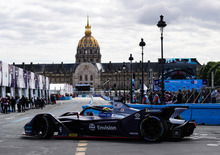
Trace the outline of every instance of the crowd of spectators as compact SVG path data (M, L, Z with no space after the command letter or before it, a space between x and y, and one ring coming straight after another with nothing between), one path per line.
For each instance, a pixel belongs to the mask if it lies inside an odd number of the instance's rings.
M7 114L7 113L16 112L25 112L26 110L33 109L42 109L44 108L47 103L48 105L48 100L47 100L44 98L36 97L38 98L28 98L23 96L21 97L17 97L19 96L13 97L8 96L4 97L0 97L0 112ZM51 103L56 103L55 99L53 97L53 102Z
M199 91L198 91L195 89L191 90L180 90L176 92L171 92L165 91L164 96L164 103L161 103L161 99L162 95L161 91L148 91L148 92L144 94L144 97L142 103L145 104L172 104L191 103L220 103L220 89L203 89ZM136 97L134 97L134 103L138 103L138 101Z

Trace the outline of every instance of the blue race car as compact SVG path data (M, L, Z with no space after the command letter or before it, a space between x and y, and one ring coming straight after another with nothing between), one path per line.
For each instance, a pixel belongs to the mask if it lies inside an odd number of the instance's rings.
M24 126L25 135L32 136L45 139L48 138L59 138L63 137L78 138L128 138L143 139L150 142L159 141L168 138L175 138L180 139L187 136L190 136L193 132L196 126L195 122L177 119L178 114L188 108L186 107L167 107L157 110L148 109L138 110L130 107L122 103L118 102L114 104L113 108L109 108L97 106L91 106L86 108L80 112L67 112L63 114L57 118L48 113L38 114L29 122Z

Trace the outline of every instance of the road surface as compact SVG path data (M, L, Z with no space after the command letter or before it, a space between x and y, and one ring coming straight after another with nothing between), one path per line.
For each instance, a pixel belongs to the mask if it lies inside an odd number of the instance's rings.
M65 101L59 102L55 105L47 105L43 110L39 109L32 109L22 113L0 114L0 155L86 155L144 155L142 154L157 155L163 154L168 155L190 155L220 155L220 126L198 126L192 136L181 141L176 142L174 141L166 141L158 143L147 143L143 141L139 140L92 140L56 139L44 140L29 138L23 138L22 134L23 132L23 126L34 116L39 113L45 112L49 112L57 116L58 116L67 111L80 111L82 105L88 104L91 98L75 98L70 101ZM103 99L94 97L94 105L107 104Z

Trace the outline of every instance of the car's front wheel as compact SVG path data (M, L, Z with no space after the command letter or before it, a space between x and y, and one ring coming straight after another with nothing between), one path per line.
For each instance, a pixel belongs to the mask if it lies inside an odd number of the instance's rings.
M161 118L154 116L148 116L148 117L142 120L140 125L140 129L141 135L142 136L144 140L152 142L155 142L161 140L161 139L164 135L166 131L166 126L165 122Z
M39 117L36 121L35 126L36 132L36 136L40 138L47 139L51 138L52 137L54 133L53 129L53 125L49 118L45 116L41 116L43 117Z

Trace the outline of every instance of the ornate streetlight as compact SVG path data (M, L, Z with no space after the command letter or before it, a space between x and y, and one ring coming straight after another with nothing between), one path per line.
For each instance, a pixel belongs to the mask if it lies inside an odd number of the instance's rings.
M132 85L133 75L132 62L134 59L132 56L132 55L131 53L129 58L130 64L130 68L131 78L131 82L130 86L131 84L130 91L130 101L132 104L133 100L133 89Z
M120 76L121 70L119 68L118 72L119 78L118 77L119 87L119 97L121 94L121 89L120 91L121 87L121 81Z
M118 88L117 81L117 71L115 71L114 75L115 73L115 82L114 86L115 90L115 96L117 96L117 86Z
M125 74L126 66L124 61L123 64L122 69L124 73L124 81L123 86L124 84L123 88L124 86L124 96L123 94L124 98L124 104L126 100L125 97L126 99L125 94L126 94L125 91Z
M140 103L142 104L143 99L144 95L144 74L143 61L143 48L146 44L143 39L142 37L141 39L141 43L140 41L139 46L141 46L142 50L142 63L141 67L142 71L142 76L141 89L141 99Z
M161 81L161 88L162 94L161 99L161 103L164 103L164 66L165 60L163 56L163 32L164 26L165 28L167 24L166 23L163 19L163 15L160 16L160 21L158 21L157 25L160 29L161 33L161 57L160 64L163 66L161 66L162 68L161 75L162 73L161 78L162 78Z

